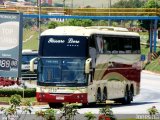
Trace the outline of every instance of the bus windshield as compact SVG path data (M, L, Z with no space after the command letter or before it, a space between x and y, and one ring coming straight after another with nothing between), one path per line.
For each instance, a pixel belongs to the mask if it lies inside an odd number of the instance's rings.
M60 57L58 56L65 57L86 57L87 55L88 42L87 37L83 36L42 36L40 40L40 44L39 55L44 57L45 56L49 56Z
M86 81L86 76L84 72L84 68L85 60L84 58L41 58L38 65L39 77L38 82L41 83L46 84L44 83L49 83L49 85L59 85L68 86L68 84L74 84L72 85L82 84L86 84L87 80Z

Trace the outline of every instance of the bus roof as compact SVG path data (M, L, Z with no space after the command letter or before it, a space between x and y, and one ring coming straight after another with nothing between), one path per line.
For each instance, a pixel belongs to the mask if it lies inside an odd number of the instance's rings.
M53 35L64 36L62 35L67 36L91 36L93 34L100 34L113 35L128 36L139 36L139 34L135 32L128 32L126 28L114 27L108 26L104 27L106 26L101 27L103 26L95 26L87 27L71 26L59 26L61 27L57 27L54 29L49 29L41 33L41 36L48 36Z
M125 32L129 32L127 28L120 27L106 26L89 26L91 27L87 27L85 28L92 29L96 29L105 30L114 31Z

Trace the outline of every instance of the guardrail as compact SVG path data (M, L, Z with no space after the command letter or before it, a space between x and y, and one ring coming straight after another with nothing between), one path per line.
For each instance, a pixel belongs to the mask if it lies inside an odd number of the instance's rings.
M160 8L76 8L70 9L72 8L55 7L41 7L41 14L57 13L61 13L65 15L75 15L98 16L160 16ZM0 11L18 12L21 12L27 14L38 14L38 12L39 8L35 6L27 6L23 7L15 6L1 6L0 9Z

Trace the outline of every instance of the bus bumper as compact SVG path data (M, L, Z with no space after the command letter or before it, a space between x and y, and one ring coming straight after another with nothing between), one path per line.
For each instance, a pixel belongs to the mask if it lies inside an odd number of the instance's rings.
M36 95L37 101L40 102L56 103L62 103L66 102L73 103L88 103L87 97L87 93L76 93L72 94L74 93L59 94L44 93L41 93L37 92Z

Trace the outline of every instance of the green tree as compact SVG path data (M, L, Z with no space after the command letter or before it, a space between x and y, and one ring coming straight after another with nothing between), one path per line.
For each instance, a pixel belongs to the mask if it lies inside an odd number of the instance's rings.
M5 116L7 120L15 119L16 120L25 119L27 113L30 113L31 115L32 106L31 108L32 104L31 105L30 101L25 101L24 105L26 105L25 107L19 108L19 107L22 103L22 97L20 95L14 94L16 95L12 95L9 101L10 105L10 106L6 108L7 107L2 107L1 106L0 111L2 111ZM18 110L21 110L21 113L18 113ZM21 116L24 115L24 117Z
M157 3L156 4L155 0L149 0L144 4L143 8L159 8L160 6L157 1ZM150 26L151 20L144 20L140 21L140 26L144 28L149 31L150 30ZM159 21L158 26L160 26L160 22Z
M149 37L150 39L150 28L151 22L154 22L150 20L142 20L140 21L139 19L139 25L143 28L144 28L148 31ZM143 8L160 8L160 5L158 1L157 4L155 0L154 0L149 0L144 4ZM160 22L158 22L158 27L160 27ZM152 27L153 27L153 26L152 25ZM149 43L149 40L148 41Z
M152 116L158 114L159 113L156 107L154 106L153 106L147 110L150 116L151 115Z
M10 101L9 101L11 105L11 106L16 107L16 106L20 106L22 97L20 95L14 94L16 95L12 95Z
M110 118L110 120L116 120L115 115L114 117L113 111L112 111L110 106L106 106L105 108L100 108L99 113L102 115L99 116L99 120L104 120L104 118L107 118L105 119Z
M41 111L36 111L35 115L36 113L36 116L46 119L44 120L56 120L56 115L55 117L56 111L55 110L51 108L52 109L44 110L46 111L39 110Z
M70 26L84 26L84 27L88 26L92 26L93 23L92 20L86 19L70 19L66 21L66 24Z
M114 8L139 8L143 6L145 2L141 0L119 0L121 1L117 2L110 7Z
M47 3L43 3L42 2L41 7L51 7L53 6Z
M84 117L88 120L93 120L97 117L91 112L86 112Z
M63 7L63 4L59 3L54 3L54 5L52 6L57 7Z
M93 22L93 25L96 26L107 26L108 25L108 21L104 20L98 20L97 22L97 20Z
M140 7L144 6L145 2L141 0L121 0L117 2L110 7L115 8L142 8ZM115 26L117 25L116 22L112 25ZM118 23L121 24L122 27L122 23L120 22ZM133 22L134 21L130 22L133 23ZM126 12L127 12L127 11L126 10ZM117 22L118 22L118 21L117 20ZM127 22L127 21L126 20L126 22ZM128 25L128 27L129 27L129 26Z
M53 21L49 23L48 28L50 29L54 28L58 26L59 22Z
M54 28L58 26L81 26L85 27L88 26L92 26L93 25L93 21L88 19L70 19L68 20L67 20L63 22L56 22L54 21L50 22L48 28L51 28L49 29Z
M61 109L61 114L62 114L59 119L59 120L63 120L63 118L66 120L75 120L75 116L78 114L79 114L77 109L77 105L75 104L69 104L65 103L63 107Z

